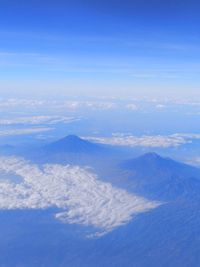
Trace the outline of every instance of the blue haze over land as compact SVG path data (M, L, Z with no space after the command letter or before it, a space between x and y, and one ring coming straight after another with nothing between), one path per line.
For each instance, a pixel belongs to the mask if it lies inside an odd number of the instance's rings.
M166 1L150 0L42 0L1 0L0 5L0 223L0 267L95 267L200 267L200 216L200 95L199 91L200 77L200 2L195 0L170 0Z

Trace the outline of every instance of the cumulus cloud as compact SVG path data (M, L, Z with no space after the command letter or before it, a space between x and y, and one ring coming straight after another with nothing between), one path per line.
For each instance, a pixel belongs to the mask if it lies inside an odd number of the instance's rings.
M39 127L35 128L31 128L15 129L8 129L0 130L0 137L7 136L25 135L34 134L45 132L53 130L53 128L45 127Z
M110 183L106 183L99 180L97 176L87 168L81 168L77 166L49 164L41 166L31 164L23 159L15 157L0 157L0 173L13 174L22 177L22 182L18 183L12 183L11 181L0 179L0 209L32 209L56 207L62 210L54 216L59 219L64 223L90 225L100 230L101 233L106 233L121 225L128 223L132 218L138 214L157 207L160 203L148 200L144 198L128 193L124 190L113 187Z
M187 134L183 133L175 133L177 134L167 135L148 135L136 136L129 134L130 135L122 134L115 134L110 137L86 137L85 139L99 143L112 145L123 146L135 147L139 146L144 147L164 147L162 148L174 147L182 145L187 143L191 143L193 139L200 139L200 134L196 134L190 133Z
M0 119L0 125L7 125L24 124L37 125L42 124L51 125L59 123L70 123L79 120L78 118L62 116L27 116L25 117L20 117L9 119Z

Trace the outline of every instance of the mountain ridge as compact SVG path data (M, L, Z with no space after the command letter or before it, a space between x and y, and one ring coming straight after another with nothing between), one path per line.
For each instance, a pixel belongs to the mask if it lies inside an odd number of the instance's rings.
M153 152L151 153L147 153L143 155L133 159L124 161L120 164L120 169L121 169L128 173L127 183L128 183L130 189L134 190L141 194L146 194L151 197L155 197L159 199L164 199L164 200L177 198L183 195L188 194L196 196L200 193L200 169L181 162L176 161L168 157L163 157Z

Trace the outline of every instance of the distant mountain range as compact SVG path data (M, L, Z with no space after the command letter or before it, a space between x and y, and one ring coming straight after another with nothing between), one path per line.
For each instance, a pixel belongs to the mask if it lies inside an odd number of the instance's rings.
M51 143L43 148L46 154L46 157L57 162L92 166L99 173L101 178L118 186L126 189L131 192L137 193L154 199L165 200L170 200L187 196L191 197L196 197L200 196L200 169L174 160L167 157L163 157L153 152L145 154L136 158L125 160L123 160L124 155L123 155L120 163L120 155L118 155L118 160L116 163L116 159L112 150L112 146L105 146L85 140L75 135L69 135L59 140Z

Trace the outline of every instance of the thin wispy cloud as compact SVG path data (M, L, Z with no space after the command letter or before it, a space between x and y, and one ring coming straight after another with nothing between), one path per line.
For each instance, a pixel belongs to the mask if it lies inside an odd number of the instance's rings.
M74 122L79 120L78 118L62 116L29 116L25 117L18 117L10 119L0 119L0 125L41 125L39 124L51 125L61 123L66 124Z
M20 108L32 109L41 108L45 108L45 109L49 106L53 109L72 110L85 109L102 110L106 110L113 109L118 107L118 103L113 101L91 100L87 100L83 101L79 100L65 100L61 101L59 100L55 100L25 99L11 98L9 99L0 99L0 108L7 108L7 109L11 108L15 109ZM58 116L54 115L56 116L44 116L35 116L35 119L38 118L38 120L44 120L42 119L47 120L52 118L52 120L56 119L59 120L59 119L67 122L68 121L68 117L64 116ZM33 115L30 117L26 119L30 121L32 117L34 119ZM18 120L26 120L25 116L24 119L22 118ZM74 118L69 118L69 120Z
M119 75L123 81L127 77L138 80L164 80L168 79L177 80L180 82L180 79L190 79L197 76L199 73L199 64L192 60L183 62L179 62L175 64L172 57L170 61L161 61L160 58L156 60L150 59L148 53L141 53L141 50L153 49L155 55L157 54L157 50L169 53L169 51L173 54L178 52L183 53L193 48L183 44L167 44L147 43L142 45L142 41L138 42L135 40L128 40L124 42L122 38L118 40L114 38L96 38L89 37L84 40L84 38L79 37L81 45L85 44L86 51L88 51L88 43L91 47L96 43L107 46L108 42L111 50L116 49L115 53L120 52L120 60L116 61L115 57L111 53L107 52L106 54L95 54L96 61L94 63L93 55L92 53L88 56L84 49L76 51L78 54L70 53L70 46L67 50L62 47L61 52L50 51L46 52L42 51L38 52L34 50L29 52L25 51L23 52L12 50L14 51L0 51L0 59L1 57L0 67L5 67L9 69L16 68L21 76L24 69L29 72L34 76L38 75L38 70L44 72L45 75L49 75L49 72L53 72L56 77L63 77L67 74L73 74L78 77L82 74L88 75L91 74L105 77L104 76L108 74L115 77ZM137 53L132 55L132 60L123 52L127 48L131 49L131 47L135 47ZM78 40L77 38L70 37L70 40L77 44ZM65 39L66 45L69 46L68 42L68 38ZM121 45L116 48L116 42ZM199 52L198 45L195 49ZM48 38L43 40L44 41L48 42ZM58 39L61 43L62 38ZM81 53L77 51L79 51L84 51Z
M44 100L27 99L19 98L9 98L7 99L0 99L0 108L10 108L21 107L26 108L39 107L43 106L48 102Z
M41 133L51 131L53 130L53 128L47 127L39 127L35 128L31 128L15 129L8 129L0 130L0 137L12 136L25 135L29 135Z

